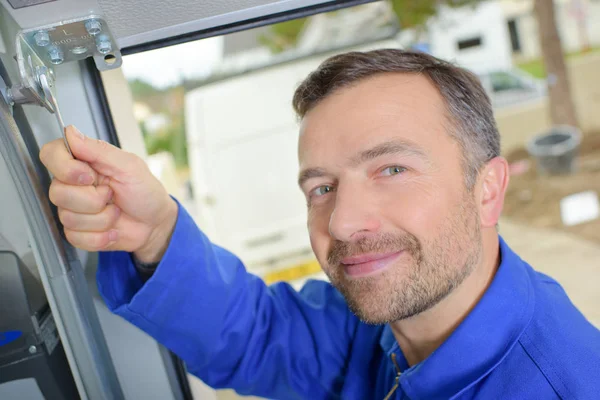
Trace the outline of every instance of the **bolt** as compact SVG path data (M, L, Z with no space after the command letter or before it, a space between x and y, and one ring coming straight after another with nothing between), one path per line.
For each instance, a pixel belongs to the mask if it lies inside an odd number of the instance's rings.
M51 63L52 63L56 65L61 64L64 60L64 56L62 51L57 47L53 47L49 50L48 54L50 58Z
M54 78L53 71L47 67L45 66L37 66L36 69L35 79L39 86L42 87L40 77L41 75L45 75L49 86L52 87Z
M37 347L33 345L31 346L30 346L28 350L30 354L36 354L37 352Z
M37 84L37 85L41 87L41 83L40 76L46 72L42 70L42 67L38 66L35 69L34 79Z
M37 66L36 68L36 72L38 77L43 74L48 74L49 69L45 66Z
M112 49L112 45L110 41L106 36L99 37L99 38L97 42L97 48L100 53L104 54L108 54Z
M72 53L78 55L83 54L87 52L87 48L84 46L77 46L72 49L71 50Z
M34 36L35 41L38 46L43 47L44 47L50 44L50 39L49 35L47 31L38 31Z
M94 36L100 33L102 29L102 25L101 22L95 19L91 19L85 22L85 27L87 31L90 35Z
M4 98L7 104L11 107L15 104L14 103L12 96L11 88L3 88L5 89L0 89L0 96L1 94Z

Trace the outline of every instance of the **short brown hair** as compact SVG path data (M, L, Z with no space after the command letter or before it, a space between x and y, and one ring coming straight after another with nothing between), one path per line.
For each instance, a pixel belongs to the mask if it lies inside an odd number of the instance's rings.
M293 106L297 115L302 118L324 98L341 88L348 87L364 79L383 73L424 73L437 88L445 100L450 124L449 134L461 145L467 187L471 189L475 184L479 171L484 164L500 154L500 138L496 125L490 100L476 75L465 69L422 52L393 49L382 49L365 52L349 52L334 56L326 60L301 83L295 92L293 99Z

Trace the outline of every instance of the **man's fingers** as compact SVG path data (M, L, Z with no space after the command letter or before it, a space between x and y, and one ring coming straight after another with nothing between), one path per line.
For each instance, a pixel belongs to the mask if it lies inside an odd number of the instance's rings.
M124 151L104 141L90 138L85 136L72 126L66 127L66 133L68 141L74 156L78 159L89 163L96 172L109 177L117 177L125 173L131 173L135 170L140 160L134 155Z
M102 232L107 231L115 226L117 220L120 214L120 209L116 206L111 204L105 207L100 213L94 214L83 214L74 212L61 208L58 209L59 217L64 227L64 228L78 231L97 232Z
M76 186L68 185L56 179L55 178L50 186L49 195L50 201L58 207L77 213L92 214L96 214L101 212L111 200L113 193L109 186Z
M135 171L132 168L139 159L134 155L123 151L105 142L86 137L73 126L67 126L66 131L67 138L75 159L69 153L62 139L52 141L43 146L39 155L42 162L54 177L65 183L73 185L103 185L113 176L118 175L124 171Z
M97 174L87 163L73 159L66 148L64 142L59 139L50 142L44 145L40 152L40 159L52 175L61 181L73 185L90 185L97 180Z
M112 250L117 249L117 244L119 235L117 230L112 230L104 232L84 232L65 229L64 232L67 239L71 244L77 248L88 251L93 251Z

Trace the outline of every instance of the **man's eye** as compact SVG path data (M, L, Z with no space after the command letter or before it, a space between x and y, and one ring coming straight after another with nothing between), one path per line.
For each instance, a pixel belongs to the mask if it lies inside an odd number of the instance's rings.
M387 167L382 171L383 175L390 175L388 176L400 174L406 171L406 168L399 166L390 166L392 167Z
M326 194L332 191L333 191L333 187L328 185L323 185L313 189L312 194L318 197Z

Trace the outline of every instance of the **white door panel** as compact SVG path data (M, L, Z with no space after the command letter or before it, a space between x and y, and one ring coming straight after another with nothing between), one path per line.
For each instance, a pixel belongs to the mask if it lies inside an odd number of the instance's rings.
M178 1L144 0L22 0L0 0L0 5L4 6L16 22L24 29L58 22L91 14L99 14L105 17L121 48L147 43L220 26L324 3L335 3L327 0L223 0L215 1L184 0ZM18 8L13 8L10 3L15 4L40 4Z

